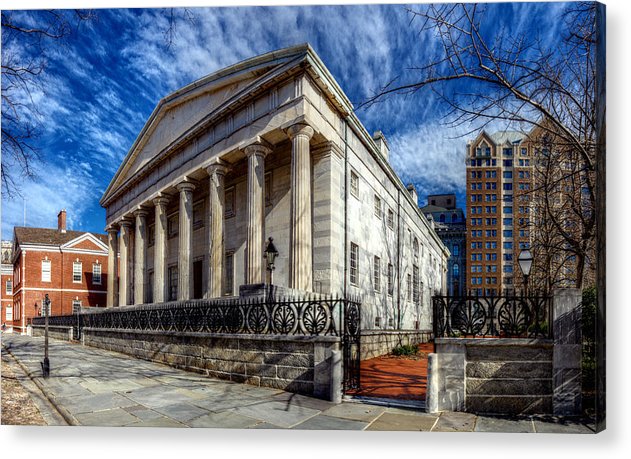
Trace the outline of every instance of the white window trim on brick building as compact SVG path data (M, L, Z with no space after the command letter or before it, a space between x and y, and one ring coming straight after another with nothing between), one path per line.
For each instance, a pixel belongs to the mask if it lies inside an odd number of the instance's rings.
M51 282L51 272L52 270L51 261L47 259L43 260L42 259L41 270L41 281L44 282Z
M102 275L101 264L99 263L94 263L93 266L93 275L92 280L93 284L100 285L101 285L102 281Z
M76 262L73 262L73 283L81 283L82 281L82 262L78 261L74 261Z

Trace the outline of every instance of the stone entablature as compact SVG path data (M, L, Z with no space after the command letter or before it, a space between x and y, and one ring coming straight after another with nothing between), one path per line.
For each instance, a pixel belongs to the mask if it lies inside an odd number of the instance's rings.
M444 290L447 251L387 161L383 139L379 147L352 112L352 106L323 64L307 44L253 58L203 79L165 98L156 108L100 202L106 208L110 247L120 250L120 275L111 281L108 306L236 295L240 285L269 282L263 253L268 236L273 238L279 253L273 283L303 291L363 295L367 310L364 327L374 327L375 317L396 318L398 327L429 328L430 294ZM359 245L359 280L353 286L348 282L351 242ZM349 192L351 170L360 177L362 198L357 200ZM408 299L406 277L415 270L415 284L425 291ZM161 124L172 115L182 123L168 122L175 134L160 138ZM384 214L376 220L374 197L379 196ZM378 272L384 288L376 289L370 279ZM377 224L387 220L391 227L375 231ZM376 257L383 261L375 270L372 264ZM204 116L191 113L205 106ZM223 101L215 106L210 101L219 98Z

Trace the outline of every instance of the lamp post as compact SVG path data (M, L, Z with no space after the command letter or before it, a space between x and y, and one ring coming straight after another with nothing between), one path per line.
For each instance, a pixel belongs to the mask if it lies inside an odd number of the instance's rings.
M273 272L275 268L274 262L276 257L278 256L278 252L273 242L273 238L269 236L266 249L264 255L267 261L267 269L270 273L270 285L274 284L273 283Z
M528 277L530 273L531 268L533 259L531 252L527 249L521 251L518 257L518 260L520 268L524 277L524 291L526 297L528 294Z
M42 300L43 311L45 318L45 341L44 345L45 349L44 360L42 364L43 376L45 378L49 377L50 369L48 354L48 329L50 310L50 304L51 302L47 293L43 301Z

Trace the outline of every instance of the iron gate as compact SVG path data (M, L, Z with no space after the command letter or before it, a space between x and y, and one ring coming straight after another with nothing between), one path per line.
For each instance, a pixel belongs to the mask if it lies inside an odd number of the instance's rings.
M358 390L360 387L360 364L361 354L360 350L361 336L361 302L347 301L344 304L344 317L342 322L343 368L344 373L343 382L343 391L345 393L351 390Z

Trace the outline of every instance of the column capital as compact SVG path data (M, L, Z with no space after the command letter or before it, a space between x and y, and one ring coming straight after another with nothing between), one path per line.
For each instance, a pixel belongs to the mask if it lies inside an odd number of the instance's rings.
M249 157L254 155L259 156L265 157L272 152L272 145L262 139L258 139L258 140L251 144L245 147L244 150L245 154Z
M171 198L171 196L164 193L159 193L156 197L152 199L152 201L155 206L166 205L170 202Z
M218 158L206 167L206 171L211 177L215 174L225 176L229 169L229 163Z
M105 231L108 233L114 233L114 234L118 233L119 228L117 223L113 223L106 226Z
M298 123L293 125L286 129L287 135L292 139L299 136L305 136L309 139L311 139L315 132L313 128L309 125L305 123Z
M132 225L133 227L133 221L128 217L123 217L118 223L122 230L123 227L130 228Z
M136 217L146 217L149 213L148 209L141 207L139 207L133 211L133 215Z
M192 192L196 187L196 183L192 180L188 178L186 178L179 182L176 186L177 190L181 192L184 191L190 191Z

